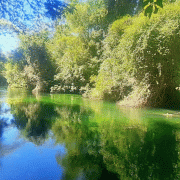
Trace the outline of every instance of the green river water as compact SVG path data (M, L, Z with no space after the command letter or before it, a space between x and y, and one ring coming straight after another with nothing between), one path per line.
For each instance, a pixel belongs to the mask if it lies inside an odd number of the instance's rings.
M179 167L180 117L180 111L163 109L137 109L120 107L113 103L82 98L80 95L60 94L32 96L24 91L20 90L9 91L5 88L0 88L0 104L1 108L0 113L0 179L5 180L22 180L26 179L33 180L54 180L58 179L77 180L115 179L130 180L146 180L150 179L155 180L167 180L179 179L180 171Z

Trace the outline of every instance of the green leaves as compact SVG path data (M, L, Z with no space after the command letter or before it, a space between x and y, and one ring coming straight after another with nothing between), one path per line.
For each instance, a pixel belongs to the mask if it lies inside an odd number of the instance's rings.
M48 45L48 48L52 54L52 56L55 61L57 65L57 74L55 75L55 79L60 88L60 92L71 92L72 87L79 91L79 89L87 85L90 81L90 75L97 75L99 68L100 63L99 59L102 53L102 40L104 39L104 35L105 17L107 13L104 3L100 0L94 1L90 0L86 2L81 2L73 4L74 8L73 12L65 12L66 24L62 24L56 27L56 31L54 36L51 41Z
M8 83L11 88L23 88L27 86L26 82L26 78L23 72L22 70L21 72L19 65L17 64L13 64L10 62L9 62L5 64L5 77Z
M116 94L115 100L128 97L127 100L127 104L136 105L136 103L140 105L161 106L167 106L174 103L170 99L178 96L175 96L175 87L179 87L179 59L178 54L179 54L180 30L179 26L180 10L180 3L166 5L157 15L152 15L151 19L146 18L143 14L135 17L124 17L119 20L114 21L114 22L109 29L109 32L104 41L104 49L101 66L98 75L95 79L96 86L92 93L96 94L104 98L108 96L108 98L112 97ZM151 3L157 3L153 1ZM157 4L150 4L155 5ZM149 7L153 6L146 6Z
M164 0L144 0L144 15L149 17L150 18L152 14L152 13L156 14L160 8L163 8L163 2L162 1Z
M67 22L68 25L73 32L74 33L76 33L82 37L88 38L89 35L93 28L94 29L99 29L105 26L105 17L107 13L107 11L105 7L101 2L102 1L97 1L97 3L95 3L92 1L93 2L84 3L80 3L75 6L75 11L74 9L73 13L68 12L65 14Z
M24 54L24 58L23 59L24 63L22 63L22 72L26 78L26 83L28 87L28 88L32 89L36 88L39 91L47 91L47 93L50 89L50 87L54 78L54 68L53 64L51 60L51 57L47 49L46 45L48 41L48 33L45 31L43 31L39 33L27 34L22 34L19 36L20 40L20 47L22 50ZM20 66L20 62L18 62L18 66ZM19 78L20 80L23 78Z

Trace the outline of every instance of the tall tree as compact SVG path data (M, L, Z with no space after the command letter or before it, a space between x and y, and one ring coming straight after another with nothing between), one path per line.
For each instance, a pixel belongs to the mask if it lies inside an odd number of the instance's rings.
M56 62L58 67L57 70L58 73L55 77L59 84L61 88L59 90L64 92L66 91L72 91L72 89L76 89L78 91L89 83L90 76L96 74L97 74L99 66L99 58L101 54L102 50L102 41L104 37L103 28L105 25L105 17L107 13L106 9L102 1L99 0L95 1L90 0L85 2L70 4L74 7L74 11L69 11L65 13L66 23L65 25L61 24L60 26L57 26L56 31L49 48L52 53L52 55Z
M132 15L136 13L137 9L142 5L143 0L104 0L105 3L108 11L108 19L111 21L113 21L117 19L117 18L125 15L128 14Z
M7 60L6 57L3 53L1 49L0 50L0 85L2 85L6 84L6 82L5 78L4 78L2 73L4 69L4 64Z
M170 107L172 108L179 107L179 94L175 87L179 87L179 51L179 45L180 39L179 34L180 30L179 25L180 10L179 12L180 2L175 3L177 4L171 4L167 5L155 15L153 14L150 20L141 14L139 16L131 17L125 17L114 22L111 27L104 43L105 50L103 55L103 59L98 76L96 80L96 89L99 91L93 94L101 93L103 98L108 97L113 97L117 91L117 96L112 99L116 100L125 98L121 105L142 106Z
M27 85L33 89L34 89L35 94L37 90L37 92L44 91L49 91L51 84L52 86L52 81L54 77L54 68L52 63L50 60L50 55L47 50L46 45L46 44L48 40L48 33L46 32L42 32L40 33L35 33L31 35L21 35L20 37L20 41L21 39L20 45L23 50L25 59L24 73L28 80Z

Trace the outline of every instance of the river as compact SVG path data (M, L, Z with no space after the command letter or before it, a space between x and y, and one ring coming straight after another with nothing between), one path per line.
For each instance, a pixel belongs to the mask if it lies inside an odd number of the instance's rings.
M55 94L51 95L47 94L40 95L35 97L22 90L8 90L2 87L0 90L0 179L5 180L61 180L97 180L102 179L143 180L154 179L158 180L165 179L179 179L180 170L179 169L180 115L179 111L163 109L146 109L122 108L113 103L82 98L80 95L60 94Z

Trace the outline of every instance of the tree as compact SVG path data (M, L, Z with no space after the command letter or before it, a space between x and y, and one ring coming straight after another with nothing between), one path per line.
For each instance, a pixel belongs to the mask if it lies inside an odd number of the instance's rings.
M35 94L39 92L46 91L48 92L53 83L54 75L55 71L53 62L51 60L51 56L46 47L46 46L48 39L49 34L45 31L43 32L31 34L23 34L19 35L20 43L19 47L8 55L9 59L7 63L5 65L5 76L10 87L19 87L23 88L24 87L35 91L33 91Z
M7 60L6 56L4 55L1 49L0 50L0 85L5 85L6 84L6 80L4 76L3 75L4 68L4 64Z
M48 33L46 32L42 32L38 33L35 33L31 35L28 34L24 35L20 35L20 46L24 53L25 61L24 65L23 70L27 79L28 80L27 85L33 89L34 89L35 94L36 92L35 91L39 92L44 91L49 91L54 79L54 68L52 60L51 62L51 57L48 51L47 52L46 44L48 40Z
M4 63L8 60L7 59L5 55L2 51L2 49L0 49L0 62Z
M109 28L109 32L107 36L103 42L103 53L101 57L102 62L100 66L100 69L97 76L95 76L91 77L91 82L95 82L95 86L96 88L91 90L91 95L97 97L95 98L100 98L112 101L116 101L121 99L128 94L128 93L131 89L131 83L128 81L131 79L129 75L126 70L125 66L123 67L121 66L122 62L121 61L121 57L119 57L119 53L120 51L118 48L121 39L125 33L126 29L131 25L133 20L131 16L124 16L124 17L115 21ZM125 51L123 52L122 50L122 56L125 55Z
M28 21L30 21L32 25L32 19L43 17L47 17L53 20L57 20L56 19L61 17L62 14L64 9L67 5L67 4L61 1L57 0L24 0L26 1L18 0L7 0L9 1L0 0L0 17L1 19L5 19L11 22L18 27L22 29L26 29L26 25L27 26L29 26L30 22L28 25L25 23Z
M46 11L45 10L45 15L53 20L58 19L56 18L61 18L61 16L65 7L67 7L67 4L61 1L57 0L46 0L48 1L44 3Z
M153 14L150 20L141 13L139 16L131 18L131 17L115 21L110 29L109 34L104 42L105 50L103 56L103 61L98 75L95 79L96 84L96 88L103 98L106 93L110 98L115 91L120 99L125 98L121 105L140 106L148 106L172 108L179 108L178 104L179 94L175 87L179 87L179 67L180 69L179 60L179 44L180 40L179 33L179 19L180 13L179 8L180 4L178 3L166 5L163 9L159 10L159 14ZM115 41L113 37L118 38ZM117 100L116 96L114 99Z
M54 44L56 48L55 50L54 48L54 54L53 56L57 58L56 60L58 72L55 77L56 80L60 82L58 84L62 87L58 90L61 92L71 92L69 91L75 92L79 92L80 88L88 83L89 77L90 77L93 66L89 65L91 64L90 58L91 56L89 53L88 49L85 48L85 45L79 37L75 37L71 36L68 37L66 36L62 37L59 37L53 42L57 44L57 45Z
M4 66L5 66L5 71L4 75L6 79L9 86L9 87L14 88L22 88L27 87L27 80L23 71L17 63L13 63L12 61L8 61Z
M163 8L163 4L172 3L177 1L175 0L144 0L143 3L144 11L144 15L149 17L150 18L153 13L155 14L157 13L159 9Z
M162 1L164 0L147 0L143 2L145 3L143 4L144 8L144 12L145 16L151 17L152 13L157 13L160 7L161 9L163 6L163 2Z
M9 102L11 106L11 110L13 114L14 118L14 124L21 132L22 136L37 145L43 144L46 139L48 135L48 130L50 129L52 122L51 118L54 113L54 106L51 104L46 104L38 102L34 99L35 102L31 103L22 103L16 102L16 100Z
M57 65L57 74L55 77L58 82L59 87L54 89L54 90L59 88L59 92L79 92L80 89L85 86L90 82L90 76L98 73L99 65L99 58L102 52L102 41L104 38L104 33L103 28L105 23L104 18L106 15L106 10L101 1L93 2L95 1L89 1L73 5L75 9L71 12L65 12L66 23L65 25L61 24L62 25L57 26L55 34L51 42L48 46L55 61ZM75 91L71 90L74 89Z
M25 63L25 59L24 52L22 48L18 47L18 48L13 50L7 54L7 55L10 60L11 58L14 63L20 63L18 64L23 63L21 64Z
M135 0L104 0L104 1L106 5L106 7L108 11L108 17L107 15L108 21L112 22L120 17L121 17L128 14L131 15L132 15L136 14L137 10L139 10L142 6L142 4L143 0L137 0L139 1Z
M65 16L67 23L71 30L72 31L85 39L89 40L89 37L92 31L94 30L98 31L96 30L104 29L105 26L107 26L105 19L105 18L107 14L107 10L105 5L103 1L99 0L94 1L90 0L89 1L76 4L77 5L71 5L70 3L70 6L74 6L74 10L71 12L67 11L65 14Z

